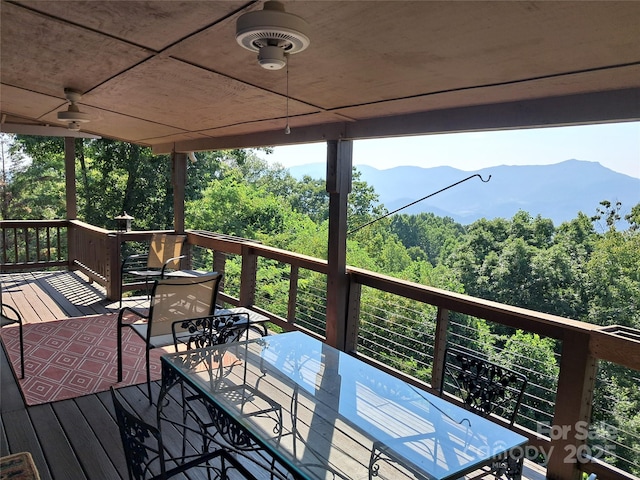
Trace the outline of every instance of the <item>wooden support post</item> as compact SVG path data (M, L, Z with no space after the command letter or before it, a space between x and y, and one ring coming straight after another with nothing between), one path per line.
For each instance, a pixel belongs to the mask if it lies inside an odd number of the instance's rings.
M258 257L253 249L247 245L242 245L242 264L240 292L240 306L248 307L255 304L255 292L256 288L257 266Z
M289 298L287 315L287 319L290 324L295 324L296 311L297 305L298 290L299 268L295 265L291 265L290 271L289 292Z
M75 268L75 261L77 257L78 240L77 227L67 220L66 226L67 244L67 267L69 271L73 271ZM25 241L26 239L27 230L25 228Z
M347 204L348 196L351 190L352 178L352 141L327 141L327 165L326 186L329 196L328 270L327 285L326 328L326 340L328 344L341 350L346 349L346 323L349 280L346 271Z
M445 351L447 344L447 335L449 324L449 310L439 307L437 313L436 328L434 342L434 348L431 385L433 389L439 389L441 384L444 373Z
M75 173L75 138L71 137L65 137L64 141L65 155L65 186L66 220L75 220L77 216L76 180ZM74 263L76 259L76 253L77 249L75 237L71 226L67 223L67 242L68 250L67 267L70 271L74 269Z
M179 234L184 233L185 227L184 210L185 194L186 180L187 154L174 152L172 155L172 174L173 194L174 216L174 231Z
M65 170L66 220L75 220L77 216L76 179L75 172L75 138L71 137L65 137L64 143L65 151Z
M220 291L224 291L224 287L225 279L224 274L225 272L227 255L223 252L215 251L213 253L213 271L217 272L223 275L220 284Z
M362 285L352 281L349 279L348 298L348 302L346 323L346 331L345 352L355 352L357 349L357 342L359 331L359 326Z
M596 361L591 355L589 349L590 334L573 332L570 337L563 340L554 418L551 430L550 455L547 466L547 478L555 480L576 480L582 477L579 467L580 453L587 440L584 429L589 425L593 395L593 390L596 373Z
M122 293L122 281L120 271L121 263L120 254L122 238L121 240L122 233L118 232L107 236L106 267L106 276L107 280L106 285L106 295L107 299L114 301L120 300Z

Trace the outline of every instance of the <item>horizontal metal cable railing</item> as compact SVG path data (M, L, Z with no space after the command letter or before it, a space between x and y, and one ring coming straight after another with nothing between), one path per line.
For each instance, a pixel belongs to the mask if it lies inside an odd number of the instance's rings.
M640 372L611 363L600 361L596 383L592 416L592 422L586 434L588 441L582 453L597 459L614 464L626 471L633 472L640 477L640 412L634 412L630 409L632 402L640 402ZM610 406L615 406L619 411L614 411Z
M388 364L427 383L430 383L433 364L433 346L435 339L433 332L436 326L435 311L425 314L426 309L417 302L413 305L408 305L406 299L392 299L389 294L385 294L386 307L361 304L360 329L358 348L359 353ZM557 384L557 371L555 376L544 375L536 368L537 362L521 355L510 365L500 361L504 349L499 346L501 335L490 334L492 342L486 350L481 350L480 345L489 341L485 332L483 340L477 326L478 319L456 314L455 319L450 322L448 342L451 346L462 346L470 349L480 356L505 366L525 375L529 380L516 422L533 430L540 431L552 423L555 400L555 390L547 386ZM363 293L363 298L367 298L367 294Z
M319 335L325 338L326 326L326 286L324 290L320 286L309 283L300 287L298 291L298 299L296 309L295 324L303 328Z

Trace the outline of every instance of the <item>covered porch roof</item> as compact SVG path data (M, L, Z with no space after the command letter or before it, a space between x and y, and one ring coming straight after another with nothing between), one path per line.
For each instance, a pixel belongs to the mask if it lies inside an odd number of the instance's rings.
M92 120L81 127L84 132L152 147L156 153L176 152L471 130L635 120L640 119L640 3L624 1L591 2L399 1L283 1L286 10L309 22L310 48L289 58L288 112L291 135L284 135L287 112L286 69L269 72L258 65L255 54L240 47L235 40L235 22L242 13L262 9L263 1L25 1L1 0L1 97L2 131L25 131L23 125L66 127L55 115L68 107L63 88L72 88L84 93L78 105Z

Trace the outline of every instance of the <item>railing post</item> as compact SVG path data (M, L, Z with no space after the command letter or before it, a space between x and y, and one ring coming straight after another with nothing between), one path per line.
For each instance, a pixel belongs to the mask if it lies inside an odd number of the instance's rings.
M434 348L431 385L433 389L439 389L441 384L444 373L445 351L447 344L447 336L449 324L449 310L439 307L438 306L434 344Z
M287 312L287 319L289 323L293 325L295 322L297 303L298 289L299 269L296 265L291 265L290 269L289 290L289 298Z
M253 249L247 245L242 245L242 266L240 292L240 306L251 306L255 304L255 295L258 257Z
M357 350L357 342L359 331L359 325L362 285L354 281L352 276L349 276L349 290L346 325L346 333L345 352L352 352Z
M212 264L213 271L217 272L223 275L220 285L220 290L224 291L225 276L224 276L226 265L227 255L223 252L217 251L217 250L213 252L213 266Z
M547 466L547 478L557 480L577 480L582 476L578 465L581 460L581 453L587 439L587 430L590 420L593 391L596 373L596 360L591 355L589 349L590 334L573 332L570 338L565 338L563 342L553 424L550 431L551 440L550 447L550 454Z
M74 265L77 258L77 252L77 229L71 222L67 221L66 223L68 256L67 261L67 267L70 272L75 269Z
M122 295L122 288L120 274L120 257L121 235L120 233L112 233L107 235L106 264L106 287L105 285L107 299L114 301L119 300Z

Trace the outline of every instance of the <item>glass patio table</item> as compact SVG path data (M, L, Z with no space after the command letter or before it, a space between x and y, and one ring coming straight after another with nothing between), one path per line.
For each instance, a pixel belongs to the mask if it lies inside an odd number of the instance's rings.
M494 465L511 456L522 466L521 452L527 441L525 437L438 397L421 390L368 364L300 332L290 332L246 341L162 356L162 386L158 404L160 418L164 398L172 387L179 384L186 385L204 401L206 414L201 423L211 426L208 433L216 442L250 459L269 458L267 462L258 462L276 478L325 479L396 479L401 478L456 479L483 466Z

